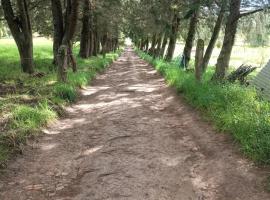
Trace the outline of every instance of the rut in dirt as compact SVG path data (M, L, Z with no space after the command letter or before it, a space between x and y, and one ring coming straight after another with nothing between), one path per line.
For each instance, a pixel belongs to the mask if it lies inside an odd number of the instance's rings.
M243 158L228 135L216 133L209 124L201 120L199 114L184 103L178 95L171 89L167 87L163 79L152 67L137 57L132 49L127 48L121 57L103 74L98 76L91 86L83 90L83 96L81 101L67 109L69 114L68 118L59 121L44 131L44 136L28 145L23 154L10 163L8 167L0 176L0 200L44 200L48 199L67 200L179 200L219 200L259 200L270 199L270 195L265 190L264 186L267 175L267 171L256 167L249 161Z

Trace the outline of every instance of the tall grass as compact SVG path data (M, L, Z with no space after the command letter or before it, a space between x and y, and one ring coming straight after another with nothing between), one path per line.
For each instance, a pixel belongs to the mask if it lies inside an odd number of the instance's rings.
M82 88L88 85L96 74L104 69L118 57L120 51L107 54L105 58L101 56L94 57L87 59L76 58L78 67L78 73L73 73L70 68L68 74L68 79L67 83L57 83L56 69L52 64L53 53L52 52L52 43L47 40L40 40L39 38L38 42L34 42L34 53L35 71L44 72L45 76L40 78L32 77L21 72L20 66L19 55L15 43L10 40L4 41L0 40L0 83L10 87L16 88L16 93L10 93L0 96L0 125L4 118L8 118L8 123L0 134L0 167L9 156L12 153L29 137L38 133L41 127L46 125L57 117L57 111L69 103L76 101L78 94L78 89ZM74 48L75 55L78 55L78 48Z
M258 162L266 164L270 164L270 103L258 96L255 89L251 87L249 88L236 84L232 84L228 83L224 84L219 84L211 82L210 79L213 73L213 69L209 69L204 76L202 82L198 83L195 79L193 73L189 73L182 70L174 62L170 63L160 59L154 59L150 56L142 52L138 51L138 54L144 59L152 64L165 78L168 84L176 88L179 92L183 94L186 99L190 104L199 109L212 121L220 131L231 133L237 142L239 142L241 148L246 155Z

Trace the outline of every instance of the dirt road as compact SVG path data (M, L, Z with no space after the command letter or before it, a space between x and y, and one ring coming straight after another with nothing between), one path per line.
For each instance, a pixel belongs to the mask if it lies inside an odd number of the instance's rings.
M264 190L264 182L268 175L266 171L256 167L249 161L243 158L228 135L216 133L209 124L200 119L199 114L188 106L184 102L173 90L167 87L162 77L148 65L136 56L132 49L127 49L121 57L103 74L98 76L91 86L84 90L82 100L68 109L69 117L59 121L43 132L44 136L27 148L23 154L9 164L8 168L0 177L0 200L42 200L46 199L65 200L197 200L259 200L270 199L270 194Z

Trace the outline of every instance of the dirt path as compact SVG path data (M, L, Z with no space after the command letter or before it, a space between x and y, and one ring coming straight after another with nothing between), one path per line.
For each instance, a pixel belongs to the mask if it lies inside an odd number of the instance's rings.
M231 139L223 134L216 134L209 124L202 121L197 113L184 103L176 95L174 91L166 86L163 79L148 65L137 57L133 51L129 49L103 75L99 75L92 86L83 91L83 97L80 102L68 109L69 117L58 122L45 131L45 135L31 147L27 147L24 154L11 163L5 173L0 178L0 200L39 200L48 199L67 200L71 199L80 200L210 200L259 200L270 199L270 195L264 191L263 183L267 176L266 171L257 168L239 154Z

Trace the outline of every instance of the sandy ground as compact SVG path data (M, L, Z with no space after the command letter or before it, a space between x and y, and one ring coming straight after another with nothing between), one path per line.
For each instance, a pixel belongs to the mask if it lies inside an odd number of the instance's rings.
M207 123L203 121L198 113L188 106L184 102L173 90L167 87L162 77L148 65L136 56L132 49L127 49L119 59L103 74L98 76L91 86L83 90L83 96L80 102L67 109L69 114L68 118L59 121L44 131L44 136L28 145L23 154L10 163L8 167L0 176L0 200L41 200L45 199L70 200L212 200L259 200L270 199L270 194L264 190L264 183L268 174L266 170L257 167L241 155L228 135L218 133Z

